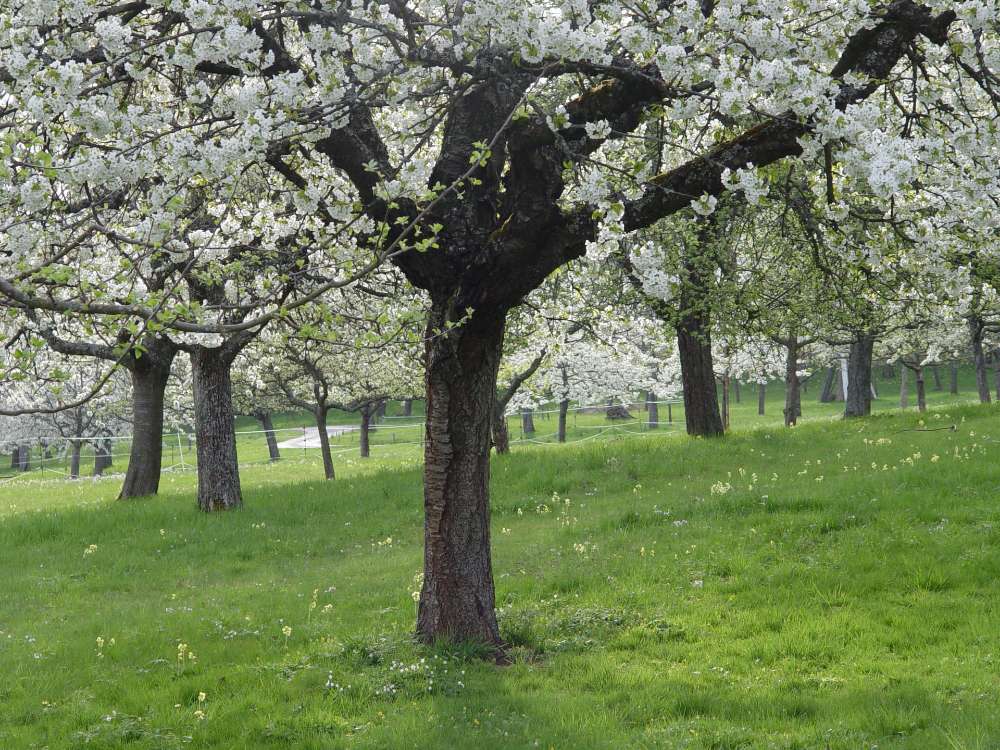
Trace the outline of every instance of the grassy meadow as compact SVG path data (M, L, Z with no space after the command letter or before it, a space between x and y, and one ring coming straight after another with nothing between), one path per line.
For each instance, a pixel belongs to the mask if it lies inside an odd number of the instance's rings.
M807 422L790 431L780 427L780 393L774 388L763 419L749 387L733 412L734 433L720 441L692 440L666 429L559 446L520 446L493 461L493 535L499 616L514 664L504 668L478 660L470 647L414 645L411 638L422 551L422 512L418 446L385 446L366 462L345 451L338 460L338 480L323 483L316 452L243 467L244 510L209 516L195 510L193 473L168 473L158 498L118 504L116 480L69 482L29 476L0 483L0 748L681 748L693 750L894 748L966 750L1000 748L1000 410L959 404L973 395L965 376L959 397L929 390L932 408L926 415L888 410L898 396L884 392L876 417L848 422L832 419L841 406L804 401ZM535 418L539 433L555 430L553 422ZM601 415L581 415L580 429Z

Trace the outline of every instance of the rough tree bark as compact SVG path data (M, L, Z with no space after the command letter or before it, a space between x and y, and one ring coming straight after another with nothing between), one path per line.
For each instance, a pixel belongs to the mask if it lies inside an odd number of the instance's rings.
M874 334L863 333L858 335L851 344L847 367L848 380L844 416L848 418L867 416L871 413L872 390L871 386L872 372L872 359L875 340Z
M731 380L728 374L724 374L722 378L722 421L724 430L728 431L730 427L730 388Z
M923 367L917 366L914 370L915 375L918 412L926 412L926 391Z
M981 403L991 403L991 397L988 379L985 353L983 347L983 340L985 332L985 325L983 320L976 316L969 316L968 321L978 393Z
M198 507L207 512L235 509L243 506L234 425L231 379L231 367L235 354L227 348L210 348L198 346L190 350L194 400L198 485Z
M758 384L758 415L761 416L765 415L766 397L766 384L762 382Z
M801 404L800 381L798 374L798 353L799 349L797 337L790 337L786 344L786 359L785 374L786 394L784 412L784 422L786 427L797 425L797 420L801 415Z
M458 313L447 300L433 299L429 318L426 351L426 440L424 488L425 520L424 578L418 609L417 634L426 643L442 637L481 642L499 647L501 642L495 611L495 594L490 553L489 458L497 373L503 344L506 310L476 311L466 323L442 335L448 321Z
M329 408L323 405L318 405L313 408L313 414L317 428L324 469L324 473L325 479L330 480L335 479L335 471L330 447L329 436L327 429L327 420Z
M535 434L535 427L533 417L533 411L530 409L524 409L521 414L522 420L522 432L527 435Z
M157 494L160 479L163 436L164 395L170 372L170 365L174 356L172 351L165 365L153 356L143 356L136 359L130 368L133 396L132 412L133 434L127 471L119 496L121 500Z
M269 461L274 462L280 460L280 451L277 443L275 430L271 414L269 411L260 410L253 413L254 418L260 423L265 435L269 453Z
M370 432L372 413L372 408L368 405L364 405L360 410L360 432L359 441L361 458L366 458L370 457Z
M70 479L76 479L80 477L80 472L82 442L78 440L71 440L71 447L70 474Z
M909 369L904 363L900 368L899 409L907 409L909 402L909 379L908 377Z
M648 425L649 429L657 429L659 424L657 396L653 391L648 391L646 399L646 408L648 416Z
M493 438L495 450L499 454L506 454L510 452L510 444L508 424L506 415L502 413L494 415Z
M824 383L820 393L819 400L822 403L831 403L836 401L836 382L838 373L835 368L831 366L827 371L824 379Z

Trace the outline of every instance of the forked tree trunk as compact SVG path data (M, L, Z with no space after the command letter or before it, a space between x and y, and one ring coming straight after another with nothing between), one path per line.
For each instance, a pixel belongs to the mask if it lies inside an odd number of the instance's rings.
M491 565L489 493L491 427L493 422L498 370L504 336L505 310L477 311L461 326L450 328L446 324L463 316L464 309L451 309L448 300L434 299L429 317L426 342L426 438L424 480L425 525L424 578L418 606L417 635L421 641L429 643L441 638L484 643L500 651L501 641L495 611L495 592Z
M976 317L971 317L968 321L977 385L978 394L981 403L991 403L991 398L988 380L985 354L983 348L983 340L984 330L982 320Z
M723 435L725 431L719 406L711 347L708 317L692 311L682 319L677 327L678 349L680 357L686 425L688 435L713 436Z
M952 363L950 367L950 393L956 396L959 392L959 368L957 363Z
M758 415L761 416L765 415L766 397L766 384L762 382L758 384Z
M198 507L207 512L235 509L243 506L234 425L231 382L231 366L234 356L220 348L194 347L190 353L194 401L198 486Z
M861 334L851 344L847 367L847 376L848 380L844 416L848 418L867 416L871 414L872 390L871 384L872 378L872 359L875 340L874 336L870 334Z
M926 392L923 367L917 367L915 370L916 388L918 408L920 412L926 412Z
M905 365L900 366L900 383L899 406L902 410L908 408L909 398L909 393L908 376L909 368Z
M70 479L77 479L80 475L80 470L82 443L80 440L72 440L71 444Z
M335 473L330 446L327 424L328 408L324 406L316 406L313 413L316 423L324 469L324 473L325 479L330 480L335 479Z
M370 431L372 412L370 408L366 406L361 409L361 418L359 442L360 446L360 454L361 458L368 458L370 455Z
M157 494L161 473L162 441L164 406L164 394L170 372L170 366L157 366L143 357L136 361L130 372L133 398L133 434L127 471L119 496L121 500Z
M648 391L646 399L646 407L648 415L648 425L649 429L657 429L659 424L657 396L653 391Z
M274 462L280 460L280 451L277 443L275 430L270 412L265 411L255 412L255 417L260 423L264 431L269 453L269 461Z

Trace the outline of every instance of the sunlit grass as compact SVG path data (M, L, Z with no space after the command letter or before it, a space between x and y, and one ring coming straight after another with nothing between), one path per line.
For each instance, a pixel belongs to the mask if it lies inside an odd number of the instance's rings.
M50 482L0 487L0 674L0 748L346 747L607 748L994 748L999 746L1000 564L997 409L947 406L927 415L891 413L858 422L820 421L790 430L769 426L712 442L665 435L521 450L493 462L493 541L501 626L515 663L503 669L470 658L469 649L413 645L414 577L421 567L422 504L417 452L379 460L342 459L335 482L305 481L320 472L314 456L243 468L246 509L210 517L195 511L193 474L169 474L158 499L116 504L116 481Z

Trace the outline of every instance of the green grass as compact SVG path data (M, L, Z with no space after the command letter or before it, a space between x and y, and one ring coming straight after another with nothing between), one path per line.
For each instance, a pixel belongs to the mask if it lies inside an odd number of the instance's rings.
M716 442L658 435L518 451L493 462L494 563L502 633L512 646L513 666L503 668L469 658L469 649L412 644L414 576L421 566L421 486L416 454L340 462L337 482L303 481L315 467L306 459L244 468L245 510L208 517L195 511L192 474L169 474L160 498L114 503L115 481L8 483L0 486L0 748L686 748L702 750L836 748L986 749L1000 747L1000 596L999 411L990 407L946 406L922 417L927 428L957 424L957 431L915 432L921 415L896 412L854 422L817 420L792 430L764 426ZM181 642L198 658L177 660Z

